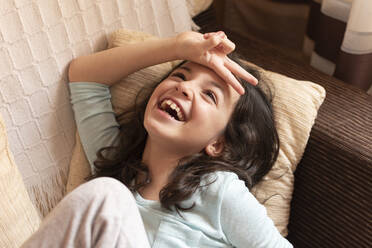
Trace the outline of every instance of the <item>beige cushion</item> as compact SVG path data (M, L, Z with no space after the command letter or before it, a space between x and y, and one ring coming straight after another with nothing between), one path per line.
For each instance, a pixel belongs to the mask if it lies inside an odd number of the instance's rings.
M287 227L290 208L290 204L293 188L293 173L302 156L309 137L310 131L316 117L318 109L323 101L325 96L325 90L320 86L311 82L295 80L279 74L260 69L266 77L272 80L275 87L274 92L275 96L273 103L279 136L281 141L281 146L278 159L273 168L264 179L252 191L257 198L267 209L269 215L282 235L287 235ZM141 70L125 78L117 84L111 87L112 101L115 113L119 113L133 104L137 91L145 84L152 84L160 80L178 62L172 63L168 62ZM83 178L90 174L88 161L86 160L77 134L76 146L73 153L73 158L70 165L70 173L67 188L68 192L83 182ZM118 30L113 34L109 43L109 47L119 46L127 42L134 42L145 39L154 37L144 33L140 32L125 30Z
M194 17L200 13L206 10L212 4L213 0L187 0L186 2L188 10L192 18L193 17Z
M251 191L262 204L266 207L268 214L273 220L276 226L283 236L288 235L287 228L290 211L290 204L292 197L294 178L293 174L302 157L304 151L319 108L325 97L325 91L323 87L308 81L304 81L296 80L274 72L266 71L261 68L257 67L261 72L273 82L274 90L273 106L275 117L276 125L280 141L280 148L278 158L270 172ZM244 62L251 65L249 62Z
M15 162L9 146L5 125L1 115L0 117L0 247L19 247L38 227L40 223L40 218L28 195L21 175Z

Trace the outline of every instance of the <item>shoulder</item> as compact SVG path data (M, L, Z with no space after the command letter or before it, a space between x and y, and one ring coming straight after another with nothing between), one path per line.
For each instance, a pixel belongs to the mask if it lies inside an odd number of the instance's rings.
M218 172L210 173L203 178L201 185L201 194L203 201L207 201L215 206L218 206L223 209L230 208L238 209L242 206L246 208L258 210L260 212L264 212L264 208L246 186L244 181L242 180L233 172L220 171ZM203 185L207 185L204 189Z
M210 173L203 176L201 183L201 187L207 187L209 192L211 193L218 192L220 195L222 190L223 192L226 188L231 187L231 184L237 184L235 183L241 184L245 186L244 181L239 179L236 173L225 171L218 171L216 172Z
M219 185L220 186L222 186L230 182L230 181L238 179L238 177L235 173L227 171L217 171L215 172L209 173L204 175L202 178L201 183L201 187L202 185L211 183L209 186L211 187Z
M191 206L191 204L195 203L197 208L209 209L213 208L220 212L222 205L231 204L236 204L240 205L244 200L257 201L253 195L245 185L244 181L240 179L235 173L226 171L218 171L203 175L200 185L199 189L194 193L192 197L184 201L182 206ZM244 199L239 198L243 197Z
M234 172L220 171L204 174L201 179L200 186L196 192L194 193L192 197L184 201L185 206L189 206L190 204L195 203L197 208L204 208L206 209L210 207L216 208L219 205L221 205L222 197L225 191L229 186L232 181L239 180L238 176Z
M249 189L245 185L244 181L240 179L235 173L226 171L217 171L203 176L200 187L200 193L203 199L208 199L209 202L215 205L221 205L223 200L224 202L227 196L233 194L240 194L243 192L253 196L249 191Z

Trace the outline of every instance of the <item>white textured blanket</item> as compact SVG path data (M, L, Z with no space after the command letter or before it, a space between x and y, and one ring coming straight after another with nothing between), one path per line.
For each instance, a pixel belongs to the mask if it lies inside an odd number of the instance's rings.
M63 194L72 149L74 145L75 126L71 107L69 103L69 97L66 79L66 69L69 62L73 58L96 51L104 49L107 43L107 38L114 29L125 28L145 31L160 36L170 36L182 31L191 29L192 22L184 0L0 0L0 112L5 120L10 144L16 162L22 174L31 197L43 215L60 200Z

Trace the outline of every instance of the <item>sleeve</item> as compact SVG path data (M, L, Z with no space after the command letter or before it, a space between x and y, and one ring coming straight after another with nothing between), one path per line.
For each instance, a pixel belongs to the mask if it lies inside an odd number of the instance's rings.
M276 248L293 247L279 232L272 221L268 216L265 207L258 202L245 185L243 181L237 178L230 181L225 189L222 199L221 208L221 223L222 229L227 239L233 246L238 248L242 247L267 248Z
M112 107L111 100L111 95L109 90L109 86L102 84L90 82L76 82L72 83L69 83L71 103L74 114L77 127L83 148L88 160L92 171L94 170L93 163L97 158L96 153L100 148L116 144L119 140L119 125L116 120Z

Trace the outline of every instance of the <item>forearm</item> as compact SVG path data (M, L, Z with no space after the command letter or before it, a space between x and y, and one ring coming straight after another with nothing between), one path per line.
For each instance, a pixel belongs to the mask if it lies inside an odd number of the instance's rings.
M69 82L75 82L81 81L90 82L97 82L106 84L110 86L122 78L143 68L165 62L178 59L176 54L175 43L175 37L165 38L155 40L151 40L130 44L120 47L113 48L89 55L76 58L70 63L69 70Z

